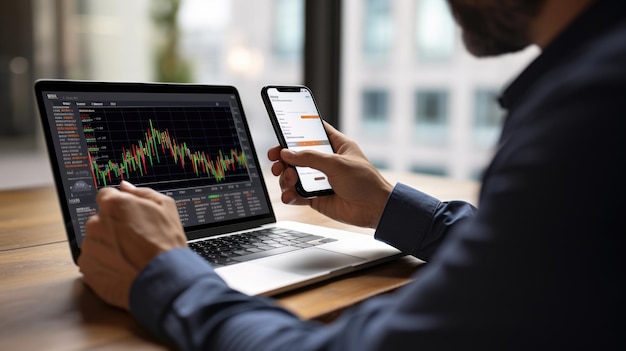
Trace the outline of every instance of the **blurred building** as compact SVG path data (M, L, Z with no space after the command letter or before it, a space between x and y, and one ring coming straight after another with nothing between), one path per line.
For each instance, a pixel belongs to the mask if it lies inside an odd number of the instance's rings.
M501 127L503 114L495 99L502 89L536 54L536 50L531 48L521 53L496 58L476 59L466 52L460 39L460 33L451 16L445 0L421 0L403 1L381 0L344 0L343 35L341 122L343 131L356 139L361 145L372 162L381 168L443 175L461 179L478 178L491 155Z
M266 162L265 152L276 140L260 97L261 87L268 84L303 84L305 0L26 0L1 2L2 30L0 48L0 168L5 156L17 153L16 149L42 151L39 123L32 99L32 82L38 78L60 78L129 81L151 81L174 78L197 83L235 85L240 91L261 162ZM381 168L436 174L459 178L477 178L491 155L502 121L502 114L494 100L502 88L537 52L532 48L521 53L504 57L478 60L468 55L460 42L458 29L451 19L445 0L343 0L341 4L341 60L339 128L359 142L372 162ZM179 65L177 75L162 75L160 60L162 54L174 56Z

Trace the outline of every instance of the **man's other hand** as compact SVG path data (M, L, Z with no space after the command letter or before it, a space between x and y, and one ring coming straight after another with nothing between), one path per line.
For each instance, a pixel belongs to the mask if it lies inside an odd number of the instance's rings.
M175 202L172 198L148 188L139 188L123 180L118 189L112 188L103 188L97 193L96 201L99 208L98 213L90 218L86 223L86 235L82 243L78 263L85 282L97 295L110 304L125 309L129 308L128 298L131 285L138 273L156 256L164 251L187 246L186 240Z

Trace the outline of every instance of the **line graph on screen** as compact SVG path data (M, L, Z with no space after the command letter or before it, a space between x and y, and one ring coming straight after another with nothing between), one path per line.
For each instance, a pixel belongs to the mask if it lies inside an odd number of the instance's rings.
M87 109L80 112L84 135L88 145L88 160L94 183L99 188L116 184L125 179L139 186L148 186L160 190L207 185L226 184L250 180L248 169L248 158L242 147L228 107L162 107L158 108L115 108Z

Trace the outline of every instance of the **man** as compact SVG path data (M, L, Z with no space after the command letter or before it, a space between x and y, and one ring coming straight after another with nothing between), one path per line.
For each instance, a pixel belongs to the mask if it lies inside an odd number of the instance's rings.
M338 155L323 155L312 152L295 153L275 147L268 152L274 175L280 176L283 203L307 205L339 221L376 228L376 237L429 262L413 282L393 295L374 298L347 312L330 325L302 321L265 298L250 297L229 289L204 261L188 249L172 198L124 183L117 189L103 189L98 193L99 214L90 218L79 264L86 283L108 303L130 310L142 325L183 349L256 350L377 350L470 348L474 349L625 348L622 323L625 314L624 261L621 255L625 240L624 171L626 127L626 5L624 0L448 0L469 51L480 57L516 51L534 43L544 51L504 92L500 101L508 112L494 160L485 172L478 210L464 202L442 202L404 184L390 185L367 160L356 144L330 126L326 127ZM294 190L295 174L286 164L318 168L328 175L336 195L311 199L298 198Z

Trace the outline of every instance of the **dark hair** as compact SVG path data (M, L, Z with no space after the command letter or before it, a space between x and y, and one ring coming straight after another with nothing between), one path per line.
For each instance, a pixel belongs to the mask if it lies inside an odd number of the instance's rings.
M544 4L546 0L448 0L453 16L462 29L463 33L463 39L468 51L477 56L489 56L518 51L530 45L529 30L530 25L537 15Z

